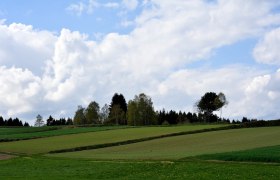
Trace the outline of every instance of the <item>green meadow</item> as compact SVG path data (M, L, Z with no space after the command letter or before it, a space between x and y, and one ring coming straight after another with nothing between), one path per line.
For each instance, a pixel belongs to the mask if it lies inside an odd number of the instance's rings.
M257 148L240 151L227 152L223 153L209 154L199 156L197 157L203 159L208 160L212 160L231 161L236 161L255 162L263 162L280 163L280 145L276 145L278 146L272 146Z
M66 126L62 126L50 127L46 126L44 127L31 127L25 128L27 127L21 128L1 128L0 131L0 141L9 141L27 139L32 139L44 137L58 136L60 135L75 134L89 132L102 131L106 130L121 129L128 127L126 126L111 126L91 127L84 127Z
M245 128L222 130L217 128L227 126L225 125L183 125L179 126L132 127L125 126L119 129L114 128L94 127L88 127L84 129L80 127L71 128L76 132L68 134L67 127L65 133L57 134L50 137L42 137L34 139L13 141L14 142L0 142L0 179L260 179L279 179L280 169L280 126L272 127ZM40 128L36 130L31 129L26 132L27 129L16 128L14 129L0 129L0 133L4 134L8 131L18 134L45 132L50 133L59 130ZM108 147L99 147L95 149L81 151L78 147L87 146L126 141L129 140L127 144L121 145L115 144ZM74 152L52 153L49 151L73 148ZM144 138L144 140L137 142L132 140ZM152 137L158 137L154 139L148 139ZM185 132L193 132L189 134Z
M80 159L42 158L44 157L21 157L8 160L0 161L0 179L26 179L30 180L45 179L65 179L69 180L84 179L146 179L173 179L233 179L262 179L277 180L279 179L280 169L279 165L264 164L224 163L217 162L197 161L174 162L148 161L100 161L96 161Z
M60 153L52 155L58 157L83 158L101 159L104 160L117 159L154 160L177 160L181 158L204 154L224 152L249 149L259 147L278 145L280 144L280 138L275 138L280 136L280 127L266 127L264 128L259 128L237 129L217 131L170 137L137 143L92 150L74 152L64 153Z
M57 136L43 138L20 141L6 142L2 142L0 148L0 152L5 152L25 154L38 154L47 153L51 151L70 148L108 143L123 141L162 135L173 133L176 133L184 131L191 131L210 128L220 127L225 125L192 125L188 126L180 126L146 127L129 128L119 129L115 129L104 131L98 131L94 128L94 132L79 133L71 134L64 134ZM53 131L49 132L53 134Z

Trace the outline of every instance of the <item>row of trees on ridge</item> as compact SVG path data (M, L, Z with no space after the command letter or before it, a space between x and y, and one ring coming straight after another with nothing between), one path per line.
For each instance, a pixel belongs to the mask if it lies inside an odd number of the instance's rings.
M135 126L142 125L157 125L166 124L191 123L202 122L206 123L209 122L213 122L224 121L229 122L229 120L223 119L212 113L215 111L220 110L229 103L223 93L217 94L213 92L209 92L202 96L201 98L195 105L199 113L183 112L177 112L172 110L168 111L163 110L157 111L154 110L152 98L143 93L136 95L133 100L129 100L127 104L123 95L121 94L115 93L111 101L110 105L105 104L101 109L98 103L94 101L90 102L87 108L80 106L79 105L74 117L73 123L77 125L94 124L104 124L127 125L131 125Z
M223 119L212 113L220 109L222 113L223 107L229 103L223 93L217 94L213 92L208 92L203 95L200 100L194 103L198 113L184 112L181 111L177 112L173 110L167 111L165 110L155 111L153 105L152 98L143 93L137 95L131 100L127 102L122 94L115 93L112 98L110 105L105 104L101 109L99 105L96 101L89 102L91 103L85 108L79 105L73 120L71 118L65 119L66 118L54 119L51 115L46 121L46 126L67 125L74 125L101 124L141 126L146 125L176 124L181 123L208 123L221 121L230 122L228 119ZM0 116L0 126L29 126L28 122L23 123L18 118L5 120ZM38 114L34 125L39 127L45 125L42 116ZM246 122L247 120L243 118L242 121Z

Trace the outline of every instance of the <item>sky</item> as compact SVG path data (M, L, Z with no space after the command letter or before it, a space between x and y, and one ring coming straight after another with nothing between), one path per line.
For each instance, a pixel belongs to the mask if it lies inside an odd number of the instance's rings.
M56 118L65 117L73 117L78 105L86 106L92 101L97 101L101 108L105 103L109 104L114 93L122 93L128 101L138 94L145 93L151 97L156 110L178 110L195 112L194 104L207 92L223 92L230 103L223 110L223 117L231 119L239 119L243 117L263 119L280 119L279 105L280 101L280 0L141 0L61 0L57 1L41 0L0 0L0 113L4 118L16 117L32 123L38 114L42 115L45 120L50 115Z

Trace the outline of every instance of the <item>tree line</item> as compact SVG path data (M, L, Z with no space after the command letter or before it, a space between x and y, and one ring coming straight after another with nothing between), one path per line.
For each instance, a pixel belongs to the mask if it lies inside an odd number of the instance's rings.
M51 126L66 125L73 125L73 120L70 118L66 118L68 119L64 118L56 119L54 118L50 115L48 119L46 120L46 124L47 126Z
M55 119L50 115L45 124L42 115L37 115L34 126L38 126L39 127L45 125L49 126L66 125L95 125L99 124L108 125L128 125L135 126L154 125L188 123L199 123L226 122L230 122L230 121L217 116L212 112L219 110L228 103L224 94L222 93L217 94L213 92L207 92L195 105L198 111L197 113L185 112L181 111L177 112L173 110L167 111L163 109L159 111L155 111L151 97L143 93L135 95L134 99L128 101L127 104L125 97L121 94L116 93L113 95L110 105L106 104L100 108L99 104L95 101L90 102L87 107L79 106L75 113L73 120L71 118L65 119L66 118ZM25 121L24 125L18 118L5 120L1 116L0 121L0 126L30 126Z
M105 104L101 109L99 105L96 101L91 101L87 107L78 106L77 110L74 117L73 122L76 125L96 124L127 125L137 126L150 125L175 124L184 123L195 123L230 122L229 119L225 119L220 116L220 117L213 113L214 111L221 110L224 106L228 104L225 95L222 93L217 94L213 92L209 92L202 96L201 98L195 105L198 111L197 113L185 112L181 111L177 112L173 110L167 111L164 109L159 111L155 111L153 105L152 99L147 95L143 93L135 95L134 99L128 101L128 103L126 102L125 97L121 94L115 93L113 96L110 104Z
M1 115L0 118L0 126L20 126L29 127L29 123L25 122L24 123L20 120L18 118L12 119L14 118L5 119L4 121L4 119Z
M223 93L207 92L194 104L194 106L198 112L189 112L170 110L168 111L164 109L157 111L155 111L151 97L143 93L136 95L133 99L126 102L125 97L121 94L115 93L112 98L110 105L106 104L100 108L99 104L95 101L90 102L86 108L80 105L76 111L73 119L69 118L65 118L55 119L50 115L45 123L41 115L37 115L34 125L39 127L45 125L49 126L70 125L127 125L134 126L157 125L173 125L187 123L211 123L218 122L238 124L253 123L257 122L257 119L248 119L247 117L243 117L241 121L235 120L230 121L229 119L222 118L222 108L228 104L226 97ZM0 118L0 126L30 126L26 121L23 125L22 121L17 118L14 119L10 118L5 121L1 115ZM220 111L220 116L213 113L215 111Z

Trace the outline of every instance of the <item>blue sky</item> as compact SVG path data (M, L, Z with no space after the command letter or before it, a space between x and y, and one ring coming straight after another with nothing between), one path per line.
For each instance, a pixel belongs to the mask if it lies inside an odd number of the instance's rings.
M0 2L1 12L1 18L7 20L7 23L19 22L25 24L30 24L36 29L45 29L50 31L59 32L62 28L66 28L83 33L85 33L94 38L94 34L100 33L105 34L112 32L125 33L129 32L133 28L129 27L125 27L121 25L122 21L128 20L133 20L141 11L141 6L136 7L133 11L127 10L123 7L103 7L93 8L92 12L88 12L85 10L80 14L74 10L70 10L71 5L78 5L81 3L88 7L89 1L85 0L81 1L70 0L52 1L47 0L37 1L33 0L23 1L18 0L8 1L5 0ZM122 3L119 1L95 1L101 3Z
M41 114L45 118L50 115L57 117L72 117L78 105L86 106L91 101L96 100L102 107L105 103L109 103L114 92L123 93L127 101L137 94L144 92L152 97L155 109L160 110L161 108L188 111L194 112L193 104L207 91L224 92L230 102L223 112L224 116L231 119L244 117L271 119L280 117L278 106L280 102L280 53L279 49L280 37L280 3L276 0L247 1L237 0L221 0L213 1L199 0L195 1L167 0L120 0L116 1L82 0L37 1L33 0L2 0L0 6L0 83L4 85L0 92L0 114L6 117L15 116L28 121L33 122L37 114Z

